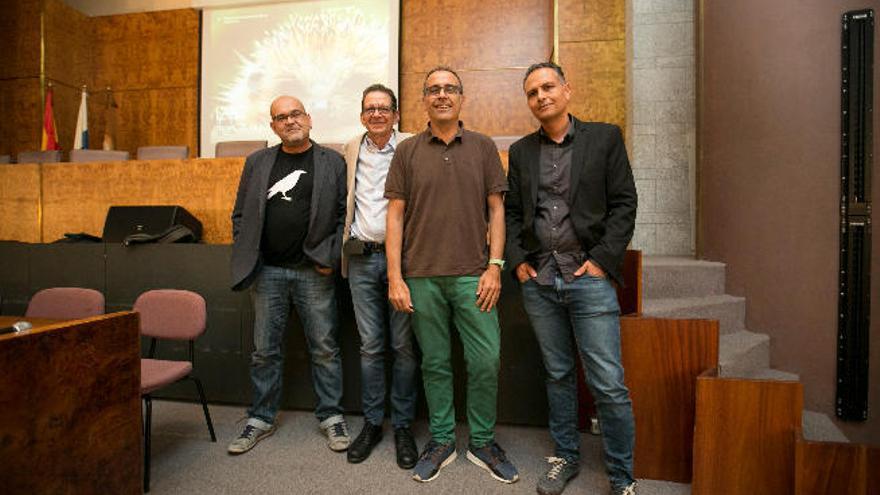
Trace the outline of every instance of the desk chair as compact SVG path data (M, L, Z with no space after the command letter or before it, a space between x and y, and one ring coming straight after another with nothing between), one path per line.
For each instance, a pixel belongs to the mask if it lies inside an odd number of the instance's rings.
M102 293L93 289L73 287L59 287L40 290L31 297L25 315L30 318L46 318L72 320L85 318L104 314L105 297Z
M184 290L151 290L139 295L132 309L140 314L140 323L141 335L151 338L147 359L141 359L141 395L145 406L144 425L144 491L149 493L152 401L151 392L185 379L191 380L195 383L202 406L212 442L217 442L201 381L192 374L194 358L194 340L205 332L206 324L206 304L204 298L196 293ZM179 340L188 340L188 360L184 361L154 359L158 339Z
M75 149L70 151L70 162L97 162L120 161L125 161L129 159L129 155L128 151L105 150L81 149Z
M188 146L142 146L137 148L137 160L172 159L184 159L188 158L189 152Z
M263 140L259 141L224 141L216 143L215 148L215 157L219 158L224 157L244 157L254 152L267 147L269 141Z
M51 150L49 151L32 151L22 152L17 155L17 163L52 163L61 161L61 150Z

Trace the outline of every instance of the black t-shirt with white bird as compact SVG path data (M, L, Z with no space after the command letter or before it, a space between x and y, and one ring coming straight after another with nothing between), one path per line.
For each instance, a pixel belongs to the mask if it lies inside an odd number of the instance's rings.
M304 261L303 243L308 231L313 184L314 161L313 146L304 152L296 154L287 153L280 149L270 174L261 246L264 262L268 265L292 268Z

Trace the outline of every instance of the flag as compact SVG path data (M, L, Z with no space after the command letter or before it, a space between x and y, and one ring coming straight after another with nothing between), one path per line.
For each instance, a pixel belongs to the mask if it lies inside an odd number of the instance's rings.
M44 115L41 142L41 151L52 150L60 150L60 146L58 142L54 118L53 105L53 92L51 86L49 86L46 93Z
M81 101L81 105L78 114L73 149L88 149L89 145L87 108L87 92L85 87L83 87Z
M107 150L113 150L115 147L115 139L117 123L117 112L118 106L113 95L112 91L109 87L107 90L107 101L104 116L105 122L102 149Z

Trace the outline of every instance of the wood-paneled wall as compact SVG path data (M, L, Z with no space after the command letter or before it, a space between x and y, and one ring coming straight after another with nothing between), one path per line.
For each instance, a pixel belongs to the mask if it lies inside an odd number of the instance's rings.
M111 87L118 106L118 131L115 137L117 149L128 150L134 157L139 146L160 145L189 145L191 158L198 155L199 13L195 9L178 10L100 17L93 18L94 32L94 86L103 93L90 121L90 127L99 137L103 136L105 124L106 96L105 88ZM100 148L100 141L91 147Z
M0 51L3 55L3 63L0 63L0 113L3 117L0 121L0 154L13 154L26 149L34 149L34 143L39 146L40 134L41 110L39 80L40 72L40 18L41 0L23 0L14 2L10 1L0 3Z
M501 136L525 134L534 130L537 124L526 105L521 86L523 72L531 63L549 59L552 49L552 2L544 0L487 0L479 2L448 0L440 2L403 2L401 17L401 64L400 69L401 129L411 132L422 131L427 121L421 94L425 75L432 68L439 65L451 66L460 76L464 87L465 100L461 118L467 127L489 135Z

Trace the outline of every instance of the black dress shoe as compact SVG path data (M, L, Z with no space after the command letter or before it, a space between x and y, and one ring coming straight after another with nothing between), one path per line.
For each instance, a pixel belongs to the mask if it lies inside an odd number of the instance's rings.
M412 469L416 464L418 460L418 450L411 431L409 427L400 427L395 430L395 442L397 465L403 469Z
M358 463L362 462L368 458L372 450L382 439L382 426L377 426L365 421L363 428L358 436L350 446L347 451L347 460L351 463Z

